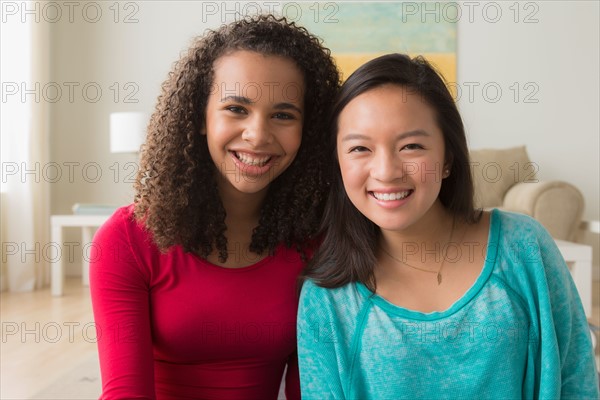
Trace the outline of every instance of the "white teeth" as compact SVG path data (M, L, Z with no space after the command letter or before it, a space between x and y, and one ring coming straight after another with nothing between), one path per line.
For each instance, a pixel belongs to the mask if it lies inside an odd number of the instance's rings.
M258 158L252 156L246 153L240 153L236 152L235 154L238 159L243 163L247 165L254 166L264 166L271 158L271 156L267 156Z
M410 190L406 190L408 191L404 191L395 193L382 193L372 192L374 197L378 200L387 201L400 200L406 198L411 192Z

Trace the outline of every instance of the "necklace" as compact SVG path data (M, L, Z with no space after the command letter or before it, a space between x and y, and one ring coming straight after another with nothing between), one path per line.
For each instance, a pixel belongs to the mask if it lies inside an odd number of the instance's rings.
M415 266L407 263L399 259L394 256L389 252L381 245L380 246L381 250L391 258L396 261L409 267L420 271L434 274L438 275L437 276L438 287L442 282L442 274L441 274L446 258L448 249L446 246L446 250L438 271L435 271ZM455 225L455 217L453 221L449 239L447 244L451 243L452 238L454 233Z

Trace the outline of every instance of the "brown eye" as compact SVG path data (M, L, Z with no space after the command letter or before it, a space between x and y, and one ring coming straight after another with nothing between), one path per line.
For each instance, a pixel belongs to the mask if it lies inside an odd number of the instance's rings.
M243 114L247 113L245 109L243 107L237 106L229 106L225 108L227 110L237 114Z
M416 143L412 143L407 145L406 145L401 149L412 150L418 150L423 149L425 148L421 145Z
M279 112L275 114L274 115L273 117L277 119L289 120L296 119L294 115L287 113Z

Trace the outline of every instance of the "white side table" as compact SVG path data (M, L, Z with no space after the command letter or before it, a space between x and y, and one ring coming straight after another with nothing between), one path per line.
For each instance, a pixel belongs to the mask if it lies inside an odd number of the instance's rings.
M62 254L52 258L55 261L51 263L51 292L53 296L59 296L63 295L65 272L63 259L65 254L65 250L63 240L63 227L82 227L82 241L81 245L82 249L92 241L92 233L93 229L101 226L111 215L53 215L51 218L51 242L56 245L62 250ZM84 257L82 264L82 283L89 287L89 267L88 263L89 257Z
M591 246L554 239L564 259L568 263L571 274L580 296L584 309L586 317L590 318L592 314L592 248Z

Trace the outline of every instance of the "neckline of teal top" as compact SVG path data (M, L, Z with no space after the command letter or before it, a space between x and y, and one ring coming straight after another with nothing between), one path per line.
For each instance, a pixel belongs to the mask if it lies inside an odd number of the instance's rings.
M427 313L412 310L395 305L377 294L372 292L363 284L359 282L355 283L357 290L374 304L390 314L415 320L434 320L446 318L452 315L460 310L476 296L484 286L491 275L495 264L498 249L500 225L499 211L494 208L491 212L489 233L486 254L483 268L479 276L470 288L454 303L447 310Z

